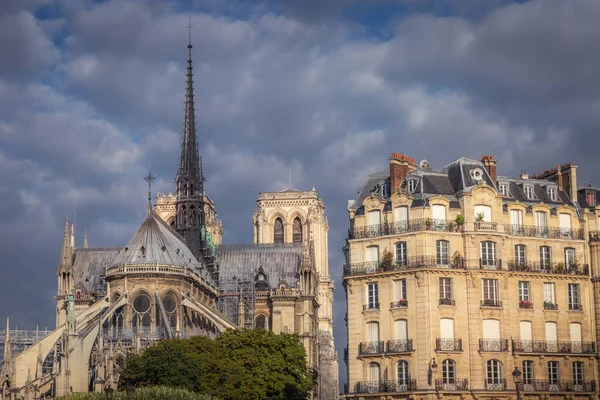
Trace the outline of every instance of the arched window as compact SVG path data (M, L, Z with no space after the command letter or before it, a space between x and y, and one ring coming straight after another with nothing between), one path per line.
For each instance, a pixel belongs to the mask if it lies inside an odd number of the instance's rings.
M505 384L503 371L503 367L502 363L498 360L493 359L487 361L486 366L486 389L489 390L500 391L505 389Z
M456 365L454 361L449 359L447 359L442 362L442 383L445 385L450 385L455 384L456 380Z
M134 329L140 326L145 327L150 327L151 323L151 318L150 314L151 306L151 299L146 293L142 292L136 296L134 300L132 305L133 311L133 315L132 324Z
M302 242L303 238L302 237L302 224L300 218L296 217L293 222L293 242L295 243Z
M265 329L267 329L267 320L265 315L261 314L260 314L256 317L255 326L256 328Z
M169 326L174 328L177 324L177 298L171 291L164 296L162 300L165 311L169 320Z
M274 243L284 243L284 229L283 222L280 217L275 220L274 227Z
M409 365L407 361L403 360L402 360L398 362L397 367L397 373L398 385L408 385L409 381Z

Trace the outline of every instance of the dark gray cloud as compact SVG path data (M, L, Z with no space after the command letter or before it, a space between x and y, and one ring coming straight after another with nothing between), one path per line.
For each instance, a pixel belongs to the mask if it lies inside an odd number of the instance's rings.
M386 169L390 150L427 160L436 169L461 156L476 158L491 153L499 159L499 174L512 175L525 168L533 172L570 159L581 165L578 175L583 182L593 180L600 165L595 153L600 122L600 85L594 76L600 67L598 47L600 8L593 0L542 0L507 6L504 1L490 2L486 8L468 1L447 3L404 2L405 13L380 27L391 36L365 37L366 28L337 1L324 2L314 11L308 2L285 3L273 14L262 2L243 9L202 0L200 10L212 10L211 14L195 13L193 34L197 119L209 195L215 202L224 225L226 243L252 242L251 217L258 191L285 189L291 167L295 187L309 189L314 184L325 201L330 225L330 272L336 281L335 330L340 355L345 342L345 298L341 284L343 258L341 251L348 222L345 207L369 172ZM154 189L165 193L173 190L182 125L188 17L173 3L137 0L113 0L99 3L61 0L56 5L62 13L59 18L42 21L34 19L34 8L0 9L0 30L14 36L0 35L0 49L14 56L0 67L0 193L6 201L0 216L0 254L8 280L0 280L0 315L11 314L21 326L52 325L54 292L64 217L77 215L78 244L87 226L91 245L102 246L126 243L144 217L147 186L141 179L150 163L159 180ZM51 42L60 35L60 46ZM352 7L365 7L358 1Z

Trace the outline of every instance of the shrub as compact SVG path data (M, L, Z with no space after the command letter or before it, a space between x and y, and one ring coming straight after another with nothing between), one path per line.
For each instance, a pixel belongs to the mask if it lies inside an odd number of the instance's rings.
M173 400L209 400L210 396L195 393L182 389L159 386L153 386L151 387L146 387L136 388L135 397L136 400L162 400L166 399ZM76 393L69 396L57 398L57 400L106 400L106 393L88 393L84 394L80 393ZM127 394L123 391L115 391L113 394L113 400L127 400Z

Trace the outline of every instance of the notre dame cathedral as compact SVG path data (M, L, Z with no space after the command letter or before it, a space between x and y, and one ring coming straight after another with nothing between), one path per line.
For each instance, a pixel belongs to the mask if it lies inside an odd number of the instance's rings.
M8 318L1 357L0 400L35 399L45 396L59 396L74 392L102 391L105 386L118 387L119 365L129 353L139 352L152 343L169 338L202 335L213 337L227 329L262 328L276 332L297 333L305 346L308 366L320 377L312 397L316 399L336 399L338 391L338 362L334 345L332 316L333 286L328 267L328 225L323 202L315 190L302 191L289 188L283 191L259 193L253 220L253 244L231 245L222 243L222 224L217 217L216 206L205 193L203 172L196 134L193 86L192 47L189 43L183 139L176 177L176 195L157 194L154 205L148 204L147 216L125 247L89 248L86 231L81 248L76 246L74 225L65 222L61 254L57 275L56 329L52 331L11 330Z

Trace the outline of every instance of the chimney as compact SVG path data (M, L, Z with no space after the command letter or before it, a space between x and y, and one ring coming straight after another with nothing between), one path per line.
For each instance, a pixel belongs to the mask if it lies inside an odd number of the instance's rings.
M389 159L390 173L390 195L396 193L407 176L409 172L415 170L416 166L414 162L414 159L404 154L393 153Z
M494 184L498 183L497 182L497 172L496 170L497 162L492 155L485 155L481 157L481 161L486 169Z

